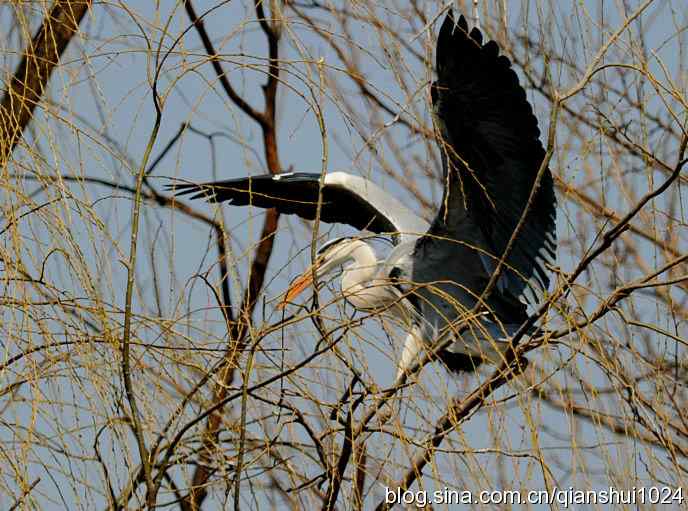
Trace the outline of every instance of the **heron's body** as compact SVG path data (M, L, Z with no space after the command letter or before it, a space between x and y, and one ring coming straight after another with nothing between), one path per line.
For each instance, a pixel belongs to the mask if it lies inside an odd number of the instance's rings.
M318 211L322 222L345 223L362 230L392 234L396 246L384 261L378 261L372 248L360 240L338 240L327 243L316 264L319 277L343 263L342 291L347 300L360 310L388 309L395 318L410 318L409 335L399 359L399 373L409 368L422 348L450 338L454 341L438 356L453 370L470 370L483 361L498 363L511 335L526 319L526 303L537 304L549 283L547 264L554 263L556 203L550 169L540 170L545 155L536 119L508 59L492 40L484 44L481 32L475 28L470 31L463 15L456 24L450 11L443 24L437 42L437 79L431 86L434 118L443 166L444 194L433 222L429 224L380 187L363 178L339 172L325 175L298 173L251 177L198 185L181 185L181 193L241 205L276 208L283 213L314 219ZM290 298L305 287L314 271L308 270L286 297ZM499 272L494 286L487 286L495 270Z

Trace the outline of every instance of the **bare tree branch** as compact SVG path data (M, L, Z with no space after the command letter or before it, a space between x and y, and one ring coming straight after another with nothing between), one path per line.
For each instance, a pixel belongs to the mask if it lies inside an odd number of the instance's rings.
M0 167L4 167L14 148L21 138L23 132L33 115L33 111L40 102L53 70L59 63L60 57L72 38L77 33L79 25L91 4L91 0L56 0L44 20L40 28L24 51L24 55L14 75L10 80L0 105Z

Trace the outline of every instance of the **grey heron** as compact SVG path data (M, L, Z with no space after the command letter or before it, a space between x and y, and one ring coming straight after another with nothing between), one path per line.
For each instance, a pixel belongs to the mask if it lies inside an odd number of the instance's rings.
M443 169L444 189L442 202L430 225L370 180L340 172L325 175L321 186L319 174L295 173L250 177L210 183L175 185L180 195L193 194L191 198L207 197L210 201L277 209L282 213L315 219L320 198L319 221L347 224L361 230L392 234L396 246L386 260L378 261L372 249L360 240L340 239L328 243L319 253L315 272L318 277L349 261L342 278L344 295L360 310L400 303L392 313L413 318L398 369L401 373L409 368L420 350L450 336L452 343L438 355L450 369L469 371L484 361L496 364L501 360L510 335L527 320L526 304L536 304L549 286L548 266L555 262L556 224L556 201L550 169L539 173L545 154L536 117L514 70L494 41L485 42L479 29L470 30L463 15L456 22L450 9L439 32L436 51L437 80L430 87L434 120ZM308 269L286 294L289 300L312 283L313 269ZM496 285L487 290L492 274L499 268ZM469 311L480 311L468 318Z

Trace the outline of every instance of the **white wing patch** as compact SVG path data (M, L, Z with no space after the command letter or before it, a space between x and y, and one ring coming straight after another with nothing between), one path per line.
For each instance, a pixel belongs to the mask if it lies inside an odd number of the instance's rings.
M362 177L342 172L334 172L325 175L325 185L340 186L356 194L366 201L392 223L400 234L402 242L411 238L415 239L427 232L431 225L408 208L397 199L371 181Z
M273 180L278 181L283 178L286 177L293 176L294 174L294 172L283 172L285 173L280 173L273 176Z

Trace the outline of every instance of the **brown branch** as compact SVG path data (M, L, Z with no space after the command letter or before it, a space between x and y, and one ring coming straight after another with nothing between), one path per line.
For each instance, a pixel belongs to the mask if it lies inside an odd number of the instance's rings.
M265 113L258 112L243 99L234 89L230 83L220 63L218 55L206 30L202 17L199 18L195 11L191 0L186 0L185 5L187 13L199 36L210 59L210 61L223 88L230 99L245 113L263 127L269 123L268 119Z
M35 108L41 100L49 79L68 43L77 32L80 23L91 4L91 0L56 0L47 14L41 26L25 50L24 55L14 75L10 80L0 105L0 167L4 167L14 148L21 138L23 132L31 120Z
M353 498L355 509L362 510L364 503L364 492L366 476L366 471L367 457L366 446L364 442L360 442L360 444L355 445L356 452L354 453L355 463L355 469L353 491Z
M269 62L268 79L263 88L265 100L265 112L259 112L254 109L233 89L223 70L202 19L197 16L191 1L187 0L185 5L188 16L198 33L211 60L212 65L227 95L242 111L259 124L262 130L265 155L268 168L271 173L278 173L281 169L278 154L276 131L276 102L279 77L279 67L278 63L280 30L281 25L279 19L270 24L266 18L261 0L256 1L255 6L260 25L267 38L269 50ZM217 404L223 403L227 398L227 390L234 380L237 357L243 350L251 317L264 282L266 269L273 249L274 237L278 224L279 214L274 210L269 210L266 216L259 242L250 270L248 284L244 294L239 314L236 321L229 322L228 327L230 342L225 357L226 366L221 373L221 381L216 387L213 402ZM191 490L183 501L192 509L199 509L207 495L206 486L211 475L208 463L199 463L193 475ZM207 458L217 442L222 420L222 406L208 417L208 422L203 437L200 458ZM235 477L240 480L240 466Z
M263 7L263 0L256 0L255 5L259 22L268 40L269 52L268 82L262 86L265 98L264 122L261 126L263 130L263 137L266 159L268 168L271 173L278 173L281 169L277 148L276 127L275 123L277 88L279 79L278 46L281 33L281 22L276 17L271 26L267 21Z

